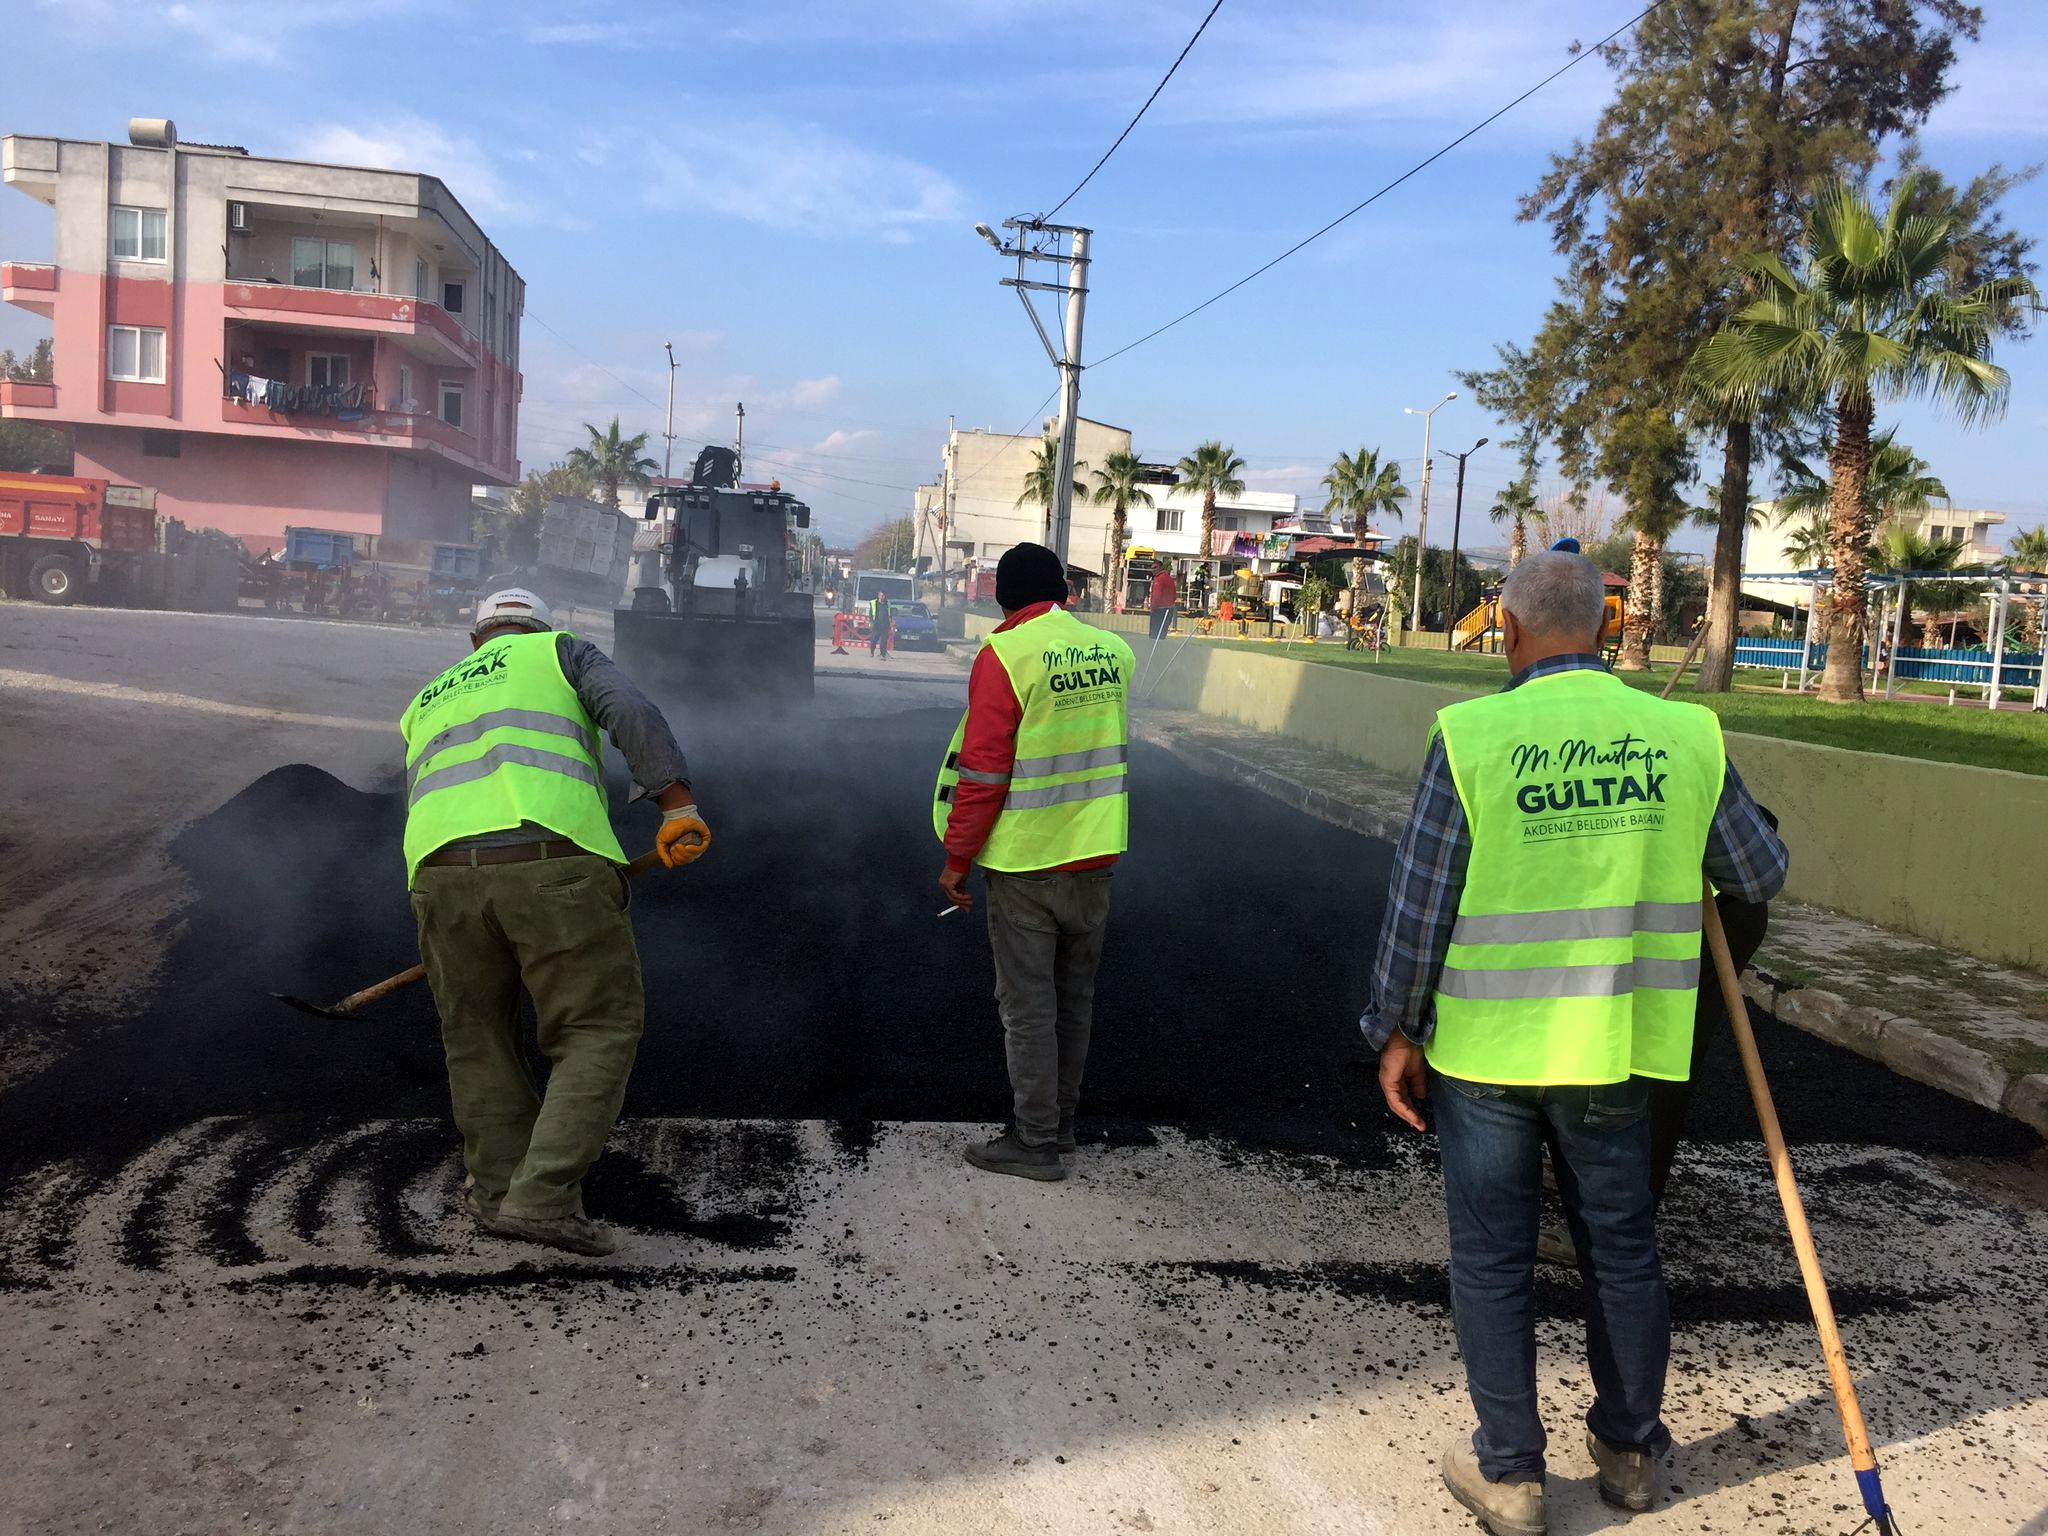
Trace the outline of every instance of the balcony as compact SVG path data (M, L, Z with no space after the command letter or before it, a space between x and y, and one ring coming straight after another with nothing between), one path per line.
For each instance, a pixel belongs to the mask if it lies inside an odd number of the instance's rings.
M476 437L429 414L365 408L351 416L300 412L275 411L230 395L221 399L221 418L224 424L284 431L299 435L315 434L362 441L365 445L436 450L467 465L483 467Z
M24 411L33 412L54 411L57 403L56 386L49 382L14 379L0 379L0 416L14 416Z
M262 283L232 282L225 285L224 304L230 317L284 329L327 333L346 332L389 336L424 360L444 366L476 367L483 355L483 345L438 305L412 297Z
M55 265L15 262L0 262L0 301L17 305L36 313L46 319L53 318L59 274Z

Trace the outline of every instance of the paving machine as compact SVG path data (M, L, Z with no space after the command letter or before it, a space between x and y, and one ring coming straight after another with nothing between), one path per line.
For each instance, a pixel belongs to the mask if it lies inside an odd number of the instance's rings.
M776 486L736 484L737 457L728 449L708 447L699 455L688 485L660 487L650 495L644 515L652 525L653 547L636 555L636 584L629 607L615 611L614 650L622 666L649 691L690 702L810 700L814 693L815 624L812 593L799 589L795 531L810 527L810 507Z

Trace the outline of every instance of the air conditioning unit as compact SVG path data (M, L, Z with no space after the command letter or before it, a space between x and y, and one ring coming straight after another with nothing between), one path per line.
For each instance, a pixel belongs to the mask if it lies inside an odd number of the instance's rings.
M252 227L247 203L231 201L228 205L228 227L231 232L248 233Z

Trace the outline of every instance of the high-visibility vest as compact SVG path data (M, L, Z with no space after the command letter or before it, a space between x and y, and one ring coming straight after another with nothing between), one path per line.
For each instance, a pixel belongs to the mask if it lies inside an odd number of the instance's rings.
M451 842L532 822L604 858L626 862L611 827L604 794L599 730L562 672L556 633L516 633L489 640L422 690L406 710L400 725L407 744L407 817L403 844L409 880L424 857Z
M1004 668L1022 708L1011 773L1004 777L961 768L959 758L967 723L965 714L953 735L938 777L933 813L935 830L943 842L955 786L962 780L1007 785L1005 804L976 861L988 869L1011 872L1039 870L1125 851L1128 845L1127 690L1134 663L1132 650L1117 634L1084 624L1056 606L1021 625L987 636L983 643Z
M1724 781L1725 757L1718 717L1704 707L1659 700L1604 672L1586 668L1534 678L1512 691L1451 705L1437 721L1471 836L1471 854L1452 939L1435 995L1436 1029L1426 1055L1439 1072L1467 1080L1522 1085L1615 1083L1634 1075L1680 1081L1688 1077L1701 939L1702 864L1707 835Z

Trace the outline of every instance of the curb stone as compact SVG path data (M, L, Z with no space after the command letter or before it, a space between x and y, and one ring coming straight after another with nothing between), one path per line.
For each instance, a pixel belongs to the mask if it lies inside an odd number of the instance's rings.
M1753 968L1742 977L1745 995L1784 1022L1878 1062L1902 1076L2011 1117L2048 1137L2048 1074L2013 1075L1987 1053L1911 1019L1854 1003L1825 989L1789 984L1771 973ZM1134 721L1134 733L1170 751L1203 772L1243 784L1322 821L1371 837L1397 841L1406 825L1406 811L1384 812L1345 801L1218 746L1189 740L1170 728Z

